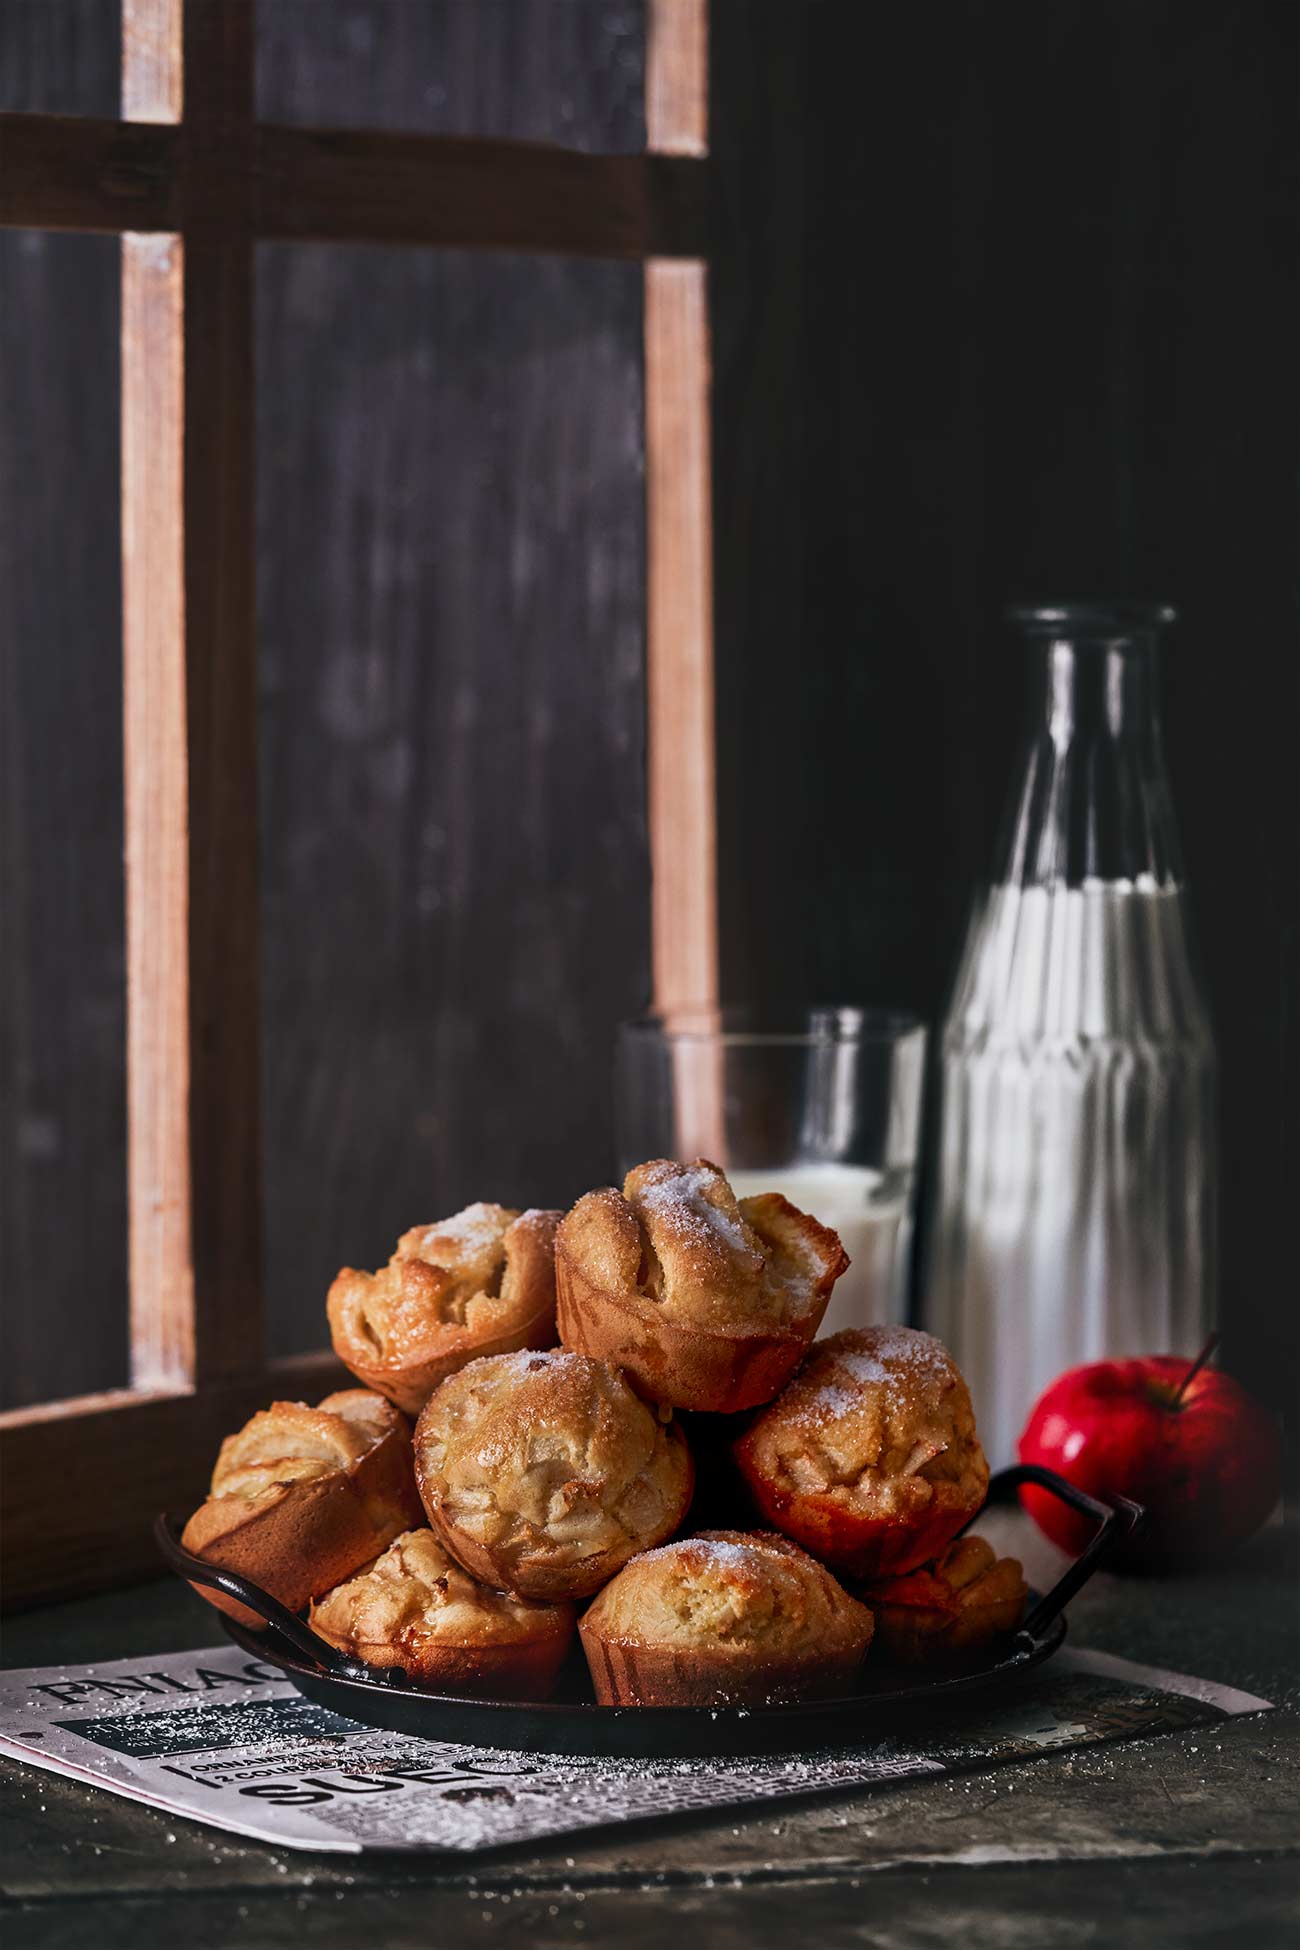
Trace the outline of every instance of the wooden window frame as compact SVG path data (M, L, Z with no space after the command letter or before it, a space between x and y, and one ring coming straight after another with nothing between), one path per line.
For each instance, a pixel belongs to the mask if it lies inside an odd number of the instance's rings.
M0 225L119 234L122 264L122 511L131 1386L0 1414L0 1504L8 1606L73 1594L149 1572L151 1514L196 1499L221 1436L272 1396L317 1396L343 1377L330 1353L267 1360L261 1288L254 464L253 253L258 239L326 240L583 255L644 263L647 571L647 794L652 875L652 984L657 1005L714 1003L718 985L708 289L708 0L648 0L645 153L602 156L513 141L264 125L254 115L255 0L123 0L122 120L0 114Z

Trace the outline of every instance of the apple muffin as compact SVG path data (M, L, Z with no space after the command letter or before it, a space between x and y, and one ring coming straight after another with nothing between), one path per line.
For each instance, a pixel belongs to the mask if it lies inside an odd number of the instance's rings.
M753 1706L848 1691L873 1635L871 1611L851 1597L825 1568L784 1537L718 1529L637 1555L601 1592L580 1620L579 1630L598 1702L606 1705Z
M561 1343L624 1368L646 1398L686 1409L732 1413L768 1401L782 1387L816 1334L834 1283L849 1263L838 1236L775 1192L738 1201L720 1169L699 1158L692 1163L654 1160L629 1171L621 1191L609 1186L586 1194L561 1221L556 1237L557 1316Z
M314 1409L303 1403L276 1402L222 1442L206 1502L191 1517L181 1537L184 1548L214 1564L246 1576L295 1612L362 1566L421 1517L414 1479L409 1424L388 1399L358 1388L329 1395ZM222 1593L196 1586L205 1598L240 1621L257 1627L264 1621Z
M327 1310L334 1350L352 1373L414 1417L444 1378L477 1356L555 1344L554 1236L560 1213L532 1209L522 1212L480 1201L433 1225L413 1227L401 1237L387 1265L374 1274L344 1267L329 1288Z
M936 1558L984 1504L989 1475L965 1381L944 1345L929 1334L899 1326L845 1330L816 1345L785 1392L757 1417L735 1446L735 1456L761 1513L769 1522L842 1573L871 1577L900 1575Z
M337 1649L375 1668L401 1668L409 1677L447 1692L541 1699L550 1693L573 1636L576 1615L571 1605L533 1601L483 1587L450 1557L434 1533L423 1526L400 1535L372 1565L327 1593L311 1607L311 1627Z
M415 1475L430 1522L456 1560L482 1581L532 1598L584 1598L599 1589L632 1555L670 1536L685 1516L694 1482L692 1460L679 1426L656 1415L609 1365L570 1350L513 1353L476 1360L443 1382L420 1416L415 1438Z
M875 1615L877 1648L884 1657L899 1664L921 1664L938 1662L975 1651L1014 1632L1023 1621L1029 1592L1021 1564L1013 1558L999 1558L986 1539L966 1534L952 1542L938 1560L896 1578L868 1581L856 1587L857 1594Z

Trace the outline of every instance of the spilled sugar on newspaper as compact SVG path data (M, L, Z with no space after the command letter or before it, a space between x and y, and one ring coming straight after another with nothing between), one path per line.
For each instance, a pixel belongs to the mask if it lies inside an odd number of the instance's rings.
M366 1728L300 1696L280 1671L226 1645L209 1650L97 1665L0 1671L0 1750L26 1763L233 1833L299 1849L351 1853L367 1850L474 1851L642 1819L864 1788L1016 1761L1044 1751L1144 1736L1267 1708L1270 1702L1207 1682L1088 1652L1064 1652L993 1706L976 1700L905 1737L793 1756L645 1762L553 1757L455 1745Z

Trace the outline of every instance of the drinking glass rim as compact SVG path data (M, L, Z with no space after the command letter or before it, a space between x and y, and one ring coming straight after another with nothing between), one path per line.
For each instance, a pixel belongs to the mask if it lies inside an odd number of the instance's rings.
M840 1004L815 1006L803 1012L807 1018L824 1018L810 1029L748 1027L739 1019L755 1013L743 1005L677 1006L665 1011L649 1011L618 1025L621 1037L644 1039L655 1038L666 1044L711 1043L727 1047L846 1047L900 1043L919 1033L924 1036L928 1028L923 1018L909 1010ZM706 1026L672 1027L673 1022L685 1018L713 1018Z

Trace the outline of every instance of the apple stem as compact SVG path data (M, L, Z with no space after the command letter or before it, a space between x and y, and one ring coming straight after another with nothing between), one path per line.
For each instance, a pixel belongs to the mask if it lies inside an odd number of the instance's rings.
M1184 1395L1193 1380L1213 1354L1221 1337L1216 1330L1209 1337L1180 1383L1174 1395L1172 1405L1175 1409L1180 1406Z

